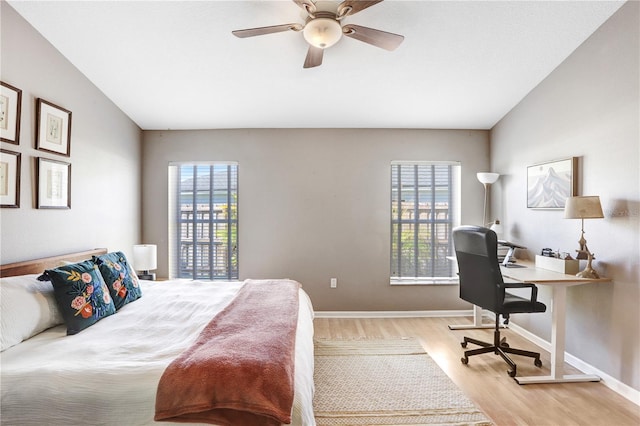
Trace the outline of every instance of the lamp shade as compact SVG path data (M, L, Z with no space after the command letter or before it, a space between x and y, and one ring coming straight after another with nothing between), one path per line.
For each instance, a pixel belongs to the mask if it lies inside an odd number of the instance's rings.
M484 172L480 172L478 173L477 174L477 178L481 183L486 184L491 184L495 183L498 179L500 175L498 173Z
M143 271L155 270L157 267L157 246L152 244L144 244L140 245L134 245L133 250L133 263L136 270Z
M321 17L318 17L308 22L304 28L303 35L306 41L315 47L324 49L332 46L339 41L343 33L341 25L334 19Z
M503 227L501 223L500 224L500 220L496 219L490 227L490 229L494 231L498 236L501 236L503 232Z
M599 196L575 196L567 198L564 211L564 218L571 219L583 219L604 218Z

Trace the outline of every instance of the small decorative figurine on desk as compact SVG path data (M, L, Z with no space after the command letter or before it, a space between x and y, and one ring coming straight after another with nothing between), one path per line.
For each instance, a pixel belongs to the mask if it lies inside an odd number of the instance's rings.
M587 259L587 264L584 270L575 275L582 278L587 278L596 279L600 278L598 273L592 268L592 260L595 259L595 255L588 250L585 244L585 249L581 250L575 250L579 253L577 257L579 259ZM585 257L581 257L581 253L583 256Z

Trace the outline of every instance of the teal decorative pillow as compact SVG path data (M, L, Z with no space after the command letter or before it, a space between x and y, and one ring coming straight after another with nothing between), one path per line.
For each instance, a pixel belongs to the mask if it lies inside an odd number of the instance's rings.
M88 260L79 263L63 266L45 271L44 275L52 281L56 301L67 326L67 335L73 335L94 324L101 319L115 313L115 307L107 287L97 266L92 261Z
M93 261L98 265L99 269L113 299L116 310L118 310L123 306L141 297L142 293L138 282L138 278L133 269L122 252L112 252L98 257L94 256Z

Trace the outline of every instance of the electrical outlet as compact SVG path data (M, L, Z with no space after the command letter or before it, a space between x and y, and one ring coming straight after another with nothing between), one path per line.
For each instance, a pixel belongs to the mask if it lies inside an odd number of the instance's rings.
M337 288L337 278L331 278L330 283L330 287L333 288Z

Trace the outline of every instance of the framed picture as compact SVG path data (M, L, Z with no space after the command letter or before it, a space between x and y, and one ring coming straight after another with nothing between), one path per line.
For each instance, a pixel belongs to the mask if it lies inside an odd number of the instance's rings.
M72 116L71 112L38 97L36 105L36 148L40 150L63 155L70 156L71 120Z
M559 160L537 164L527 167L527 207L537 209L564 209L565 205L566 199L577 194L577 181L576 177L577 167L577 156Z
M37 196L36 207L39 209L71 209L71 164L65 162L39 157L37 159L36 177L37 181Z
M0 140L6 142L19 145L21 113L22 90L0 81Z
M5 208L18 208L20 204L20 183L21 161L21 154L16 152L0 149L0 207Z

